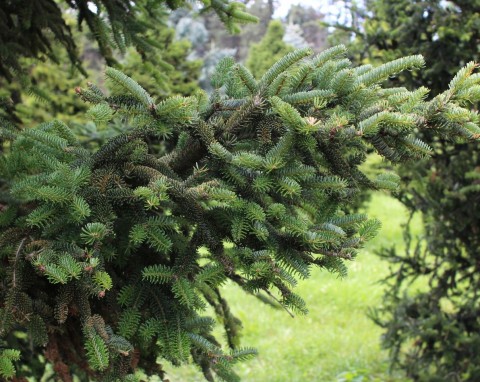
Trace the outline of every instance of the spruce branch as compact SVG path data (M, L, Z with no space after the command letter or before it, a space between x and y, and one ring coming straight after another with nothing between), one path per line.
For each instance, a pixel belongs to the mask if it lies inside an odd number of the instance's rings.
M92 378L130 379L136 364L126 362L133 356L145 370L156 367L157 357L181 365L192 355L207 375L235 380L232 364L254 353L238 348L239 326L219 288L229 278L248 292L275 306L282 305L289 315L308 312L304 300L293 292L299 279L309 278L313 265L345 277L348 262L379 232L380 222L351 211L354 195L363 188L397 190L400 179L390 171L371 178L360 167L372 149L389 160L402 162L429 154L429 147L415 134L422 130L456 139L476 139L480 135L479 117L464 106L475 97L478 80L468 67L452 89L428 101L425 87L411 93L403 89L384 90L376 83L395 71L421 64L418 56L376 68L353 69L340 48L312 57L308 49L291 53L270 68L258 83L241 67L228 58L220 64L213 82L226 91L216 90L209 101L200 97L171 97L151 107L153 98L131 78L109 70L111 77L122 87L119 94L107 97L91 86L84 95L97 106L91 114L102 120L121 118L126 127L93 149L69 135L61 123L47 123L13 135L2 156L2 176L11 192L7 211L0 211L2 252L16 254L6 273L15 287L6 294L0 314L6 336L11 332L14 322L38 344L83 336L85 344L72 341L71 349L58 349L69 363L82 367L87 359ZM208 303L223 323L231 352L223 350L212 332L211 320L200 319ZM47 332L54 318L59 330ZM21 262L24 251L30 253L27 264ZM231 89L234 83L241 83L239 90ZM474 189L463 189L463 196Z

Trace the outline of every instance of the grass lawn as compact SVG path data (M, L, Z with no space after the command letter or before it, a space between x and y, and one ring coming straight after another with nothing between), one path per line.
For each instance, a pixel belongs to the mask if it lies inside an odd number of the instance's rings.
M399 248L403 247L401 226L406 220L407 214L402 205L388 195L379 193L374 195L368 207L369 216L379 218L383 224L381 232L360 254L356 260L349 264L349 275L344 280L319 269L313 270L311 279L300 282L296 290L307 302L309 315L292 318L284 311L274 309L264 305L254 297L247 295L234 285L228 284L224 291L233 311L244 322L243 345L258 348L259 356L248 362L238 365L236 369L244 382L349 381L407 381L400 375L392 376L388 374L387 354L380 347L381 330L367 317L368 308L381 304L382 286L375 282L387 274L388 265L375 256L374 251L379 248L396 244ZM194 366L173 367L165 364L171 382L188 381L203 381L201 374ZM417 220L414 225L418 230L421 224Z

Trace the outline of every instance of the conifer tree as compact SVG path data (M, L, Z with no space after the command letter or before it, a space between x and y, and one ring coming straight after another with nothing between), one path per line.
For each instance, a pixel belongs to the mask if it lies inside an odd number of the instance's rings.
M161 92L163 96L194 91L193 79L197 76L199 62L188 62L185 58L188 48L184 42L172 42L172 33L165 24L169 10L190 6L186 0L151 0L101 0L97 1L81 0L6 0L0 2L0 120L6 119L10 122L29 126L32 119L39 121L48 120L50 115L75 119L73 115L82 110L83 106L72 97L73 89L82 80L81 75L92 77L91 72L87 74L88 61L82 48L87 37L87 45L98 46L98 60L105 60L107 64L119 67L120 57L130 52L130 58L136 55L137 69L149 73L158 83L154 93ZM238 31L238 25L256 21L256 18L244 12L244 5L227 0L199 1L203 6L202 11L213 10L230 32ZM47 107L37 107L40 102L48 103ZM77 81L76 85L66 88L66 84ZM171 89L172 85L179 89Z
M21 57L38 58L47 57L55 61L54 43L60 44L67 53L73 65L82 68L75 40L72 34L72 27L65 19L66 9L76 14L78 29L86 26L97 43L101 53L109 65L114 65L116 61L114 54L115 49L124 52L127 46L133 46L144 55L155 50L156 41L148 37L149 29L155 29L167 9L174 9L187 6L187 0L141 0L137 1L121 0L101 0L93 2L89 0L67 0L63 1L45 0L5 0L0 3L0 76L11 80L22 68ZM238 24L255 22L256 18L245 12L244 4L225 0L201 0L205 10L213 10L231 32L238 31Z
M454 78L451 89L427 102L420 96L425 90L385 89L379 85L394 73L423 67L422 56L409 56L377 67L361 66L354 69L345 57L345 47L337 46L314 56L308 48L290 52L257 79L243 66L228 58L221 61L212 80L214 94L169 98L159 102L131 78L111 67L105 72L115 91L108 95L92 84L76 93L92 106L88 113L103 124L120 117L124 130L96 149L83 146L64 123L55 120L24 131L7 126L1 129L5 144L0 166L2 184L0 221L1 235L0 333L5 343L0 359L0 373L5 377L40 377L47 361L61 380L70 381L73 374L85 381L137 381L136 371L165 377L158 360L176 365L193 360L202 370L206 379L238 380L231 366L254 355L255 350L239 346L239 324L222 295L221 285L229 280L263 300L301 314L308 312L303 299L293 292L298 279L306 278L314 266L345 276L346 265L377 232L381 223L362 214L345 213L353 194L361 187L392 190L398 187L398 176L388 171L371 180L359 169L369 147L394 163L421 158L431 153L429 146L412 136L413 131L427 129L453 138L474 139L480 134L477 116L462 107L464 100L478 101L478 76L469 65ZM224 347L211 331L215 321L204 312L209 305L224 328L227 343Z
M68 56L58 47L53 48L59 59L59 63L53 66L50 62L44 62L30 58L21 60L27 74L22 75L10 82L0 76L0 121L7 120L21 126L28 127L57 118L61 119L71 125L86 122L85 114L87 107L76 95L74 89L85 80L85 76L68 62ZM89 71L91 79L96 80L93 72ZM99 73L98 79L102 78ZM80 35L75 35L80 39Z
M132 48L128 50L125 58L121 63L121 67L123 72L128 75L135 75L137 82L149 92L153 96L157 98L165 98L168 96L178 95L187 96L192 95L198 88L198 80L202 64L202 59L189 60L189 55L192 50L192 45L187 39L180 39L176 36L173 28L162 27L150 30L148 36L157 43L157 56L153 59L146 59L139 53Z

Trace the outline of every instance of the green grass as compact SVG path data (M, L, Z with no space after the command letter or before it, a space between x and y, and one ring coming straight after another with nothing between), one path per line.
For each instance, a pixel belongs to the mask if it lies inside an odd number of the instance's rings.
M403 247L401 225L407 220L407 212L401 204L386 194L374 194L367 210L370 217L377 217L383 224L381 232L355 260L349 264L349 276L344 279L317 269L313 271L310 279L300 282L296 290L307 302L309 315L292 318L284 311L274 309L264 305L254 297L247 295L234 285L228 284L223 292L231 305L232 310L244 323L242 345L256 347L260 353L257 358L237 366L237 371L244 382L357 381L407 381L402 375L392 376L388 374L387 353L380 348L381 330L367 316L368 308L381 305L382 287L376 282L388 273L388 264L378 258L373 252L383 246L395 245L399 248ZM193 366L176 367L165 365L171 382L188 381L203 381L201 373ZM420 222L417 218L413 225L415 231L420 230Z

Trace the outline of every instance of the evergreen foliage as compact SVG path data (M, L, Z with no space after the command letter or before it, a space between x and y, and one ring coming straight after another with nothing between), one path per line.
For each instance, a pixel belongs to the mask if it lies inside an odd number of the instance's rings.
M478 177L480 165L478 150L467 144L445 145L436 148L434 159L427 163L422 162L400 172L404 180L414 176L399 195L400 200L408 207L412 214L416 211L422 211L424 232L420 239L412 237L406 226L405 241L407 249L403 251L387 248L380 252L381 256L392 263L391 273L385 281L387 286L383 304L372 313L377 324L384 328L383 345L389 349L394 366L403 368L414 381L477 381L480 377L479 360L480 301L477 291L480 285L477 254L479 250Z
M144 60L142 55L130 48L121 66L123 72L129 75L134 75L137 80L153 97L162 98L173 95L177 95L188 96L194 94L198 87L197 83L202 65L202 59L192 60L188 59L192 47L190 42L186 40L179 40L175 35L174 29L170 28L162 28L150 32L157 43L162 45L158 55L155 59Z
M393 365L404 369L414 381L476 381L480 379L478 347L480 343L480 311L477 291L480 284L478 265L479 244L478 239L479 214L478 171L479 167L478 144L461 142L432 134L427 130L416 132L414 140L421 139L425 150L433 152L433 156L416 164L400 165L399 170L402 180L398 197L412 213L422 211L424 233L420 239L411 237L408 225L405 230L406 251L386 249L379 254L392 264L390 276L385 280L387 287L383 304L372 313L375 321L385 329L383 345L390 350ZM463 91L458 91L464 82L474 85L466 92L472 95L478 91L478 74L470 75L478 65L470 61L479 59L477 43L480 36L479 1L407 1L376 0L368 2L359 48L370 61L386 61L395 57L421 52L427 63L427 70L399 76L393 81L398 86L415 87L422 85L431 88L432 96L451 93L464 108L462 112L454 106L448 113L452 120L460 121L470 115L477 119L478 95L462 101ZM406 102L403 111L408 110L418 100L427 96L427 89L421 86L411 100ZM404 94L391 94L392 98L400 100ZM465 67L451 80L452 76L461 66ZM444 123L441 117L437 122Z
M86 25L97 43L101 53L109 65L117 63L113 53L116 49L122 52L131 45L144 54L154 51L158 43L147 34L148 30L156 28L156 23L161 20L167 8L174 9L188 5L186 0L143 0L139 1L119 0L102 0L93 2L88 0L70 0L58 2L54 0L5 0L0 3L0 76L11 80L22 68L20 57L35 58L47 57L55 61L54 42L60 44L67 53L72 65L82 68L76 44L72 34L72 26L66 22L64 14L66 8L77 15L77 27L81 28ZM243 4L224 0L202 0L205 9L215 11L224 24L232 31L238 31L238 24L255 22L256 18L245 12Z
M410 54L422 54L426 60L427 68L421 73L405 73L403 81L416 87L425 86L429 88L433 94L437 94L445 90L458 69L473 60L478 61L479 57L477 43L480 33L480 17L478 10L480 4L477 0L471 1L443 1L439 0L417 1L374 0L366 3L367 9L360 12L363 19L362 30L357 36L359 45L358 49L362 51L364 56L375 62L384 62Z
M134 68L140 79L152 94L164 97L174 94L189 95L196 91L201 62L187 60L190 47L186 41L174 41L174 33L166 24L169 9L191 6L187 1L145 0L140 1L116 0L89 1L85 0L66 1L44 0L0 1L0 119L6 119L13 124L28 126L60 117L64 122L80 124L79 129L94 131L96 126L83 126L87 120L77 117L85 115L85 107L74 94L74 89L88 76L96 81L104 59L110 65L121 68L128 74ZM222 0L212 2L203 1L205 11L214 10L231 30L236 30L238 24L256 20L244 12L242 4ZM155 80L146 81L141 74Z
M28 58L21 60L26 73L20 73L10 82L0 76L0 117L18 125L31 126L57 118L72 124L85 122L86 105L77 97L74 90L85 78L81 72L69 64L67 54L55 45L54 50L60 62L52 67L52 63ZM81 36L76 34L77 39L81 40ZM90 65L85 62L85 66Z
M56 118L68 123L71 127L75 126L79 133L92 137L101 133L95 129L103 127L101 119L98 120L92 115L85 119L87 107L75 94L75 88L81 84L85 78L83 74L69 64L68 55L58 46L54 46L53 50L60 63L54 65L49 61L43 62L32 58L22 59L22 63L28 73L22 73L10 83L0 76L0 118L27 127ZM164 98L170 95L191 95L198 89L197 80L200 74L201 60L187 60L191 47L188 41L176 41L173 29L165 27L166 15L156 21L160 24L156 28L148 31L147 36L156 42L156 47L147 56L131 47L126 50L125 56L118 65L128 74L134 70L140 82L146 86L150 93L160 98ZM84 58L82 64L88 68L89 77L93 80L101 81L101 69L97 67L102 58L83 33L76 31L72 34ZM88 123L89 119L98 122L98 127Z
M107 1L89 2L87 11L102 19L104 24L100 31L107 34L101 38L107 44L97 48L98 33L93 33L89 23L84 20L78 24L77 2L56 1L60 15L70 34L70 39L76 46L75 52L66 50L63 44L55 43L48 26L39 32L44 33L45 42L50 46L48 54L28 54L29 48L3 44L4 51L0 53L0 62L10 57L17 60L16 69L5 65L6 71L0 74L0 118L5 118L14 123L28 126L55 118L59 118L68 123L95 135L99 134L94 125L85 126L85 107L74 94L74 89L83 81L87 70L90 80L102 84L97 75L104 67L104 55L108 62L128 75L135 73L136 78L152 95L163 97L175 94L192 95L198 87L197 80L202 65L200 59L193 60L192 48L187 41L179 41L173 31L167 24L177 24L169 9L176 9L178 14L188 13L193 19L206 19L209 30L216 28L210 36L219 35L237 45L241 36L224 33L225 25L214 12L206 12L214 9L237 13L244 7L240 4L224 6L219 2L209 5L205 2L149 0L144 2L128 2L132 8L127 16L135 22L125 24L125 29L136 38L124 38L124 44L118 45L112 36L114 28L110 24ZM30 17L32 23L53 25L62 20L49 18L39 1L39 12L33 12L31 8L36 6L34 1L21 1L21 6L27 9L25 17ZM17 34L16 15L19 10L11 0L10 5L2 3L6 18L12 19L12 23L0 30L4 35L0 41L11 41L10 35ZM217 61L218 53L206 58L206 42L193 41L193 48L204 61L213 61L212 71ZM243 32L247 26L254 38L264 34L265 26L253 22L242 27ZM263 12L257 12L257 7L249 6L248 13L262 15L273 3L264 4L259 0ZM244 52L249 44L243 33L241 38ZM211 74L208 69L201 75L208 81ZM233 16L225 18L234 30ZM71 64L72 54L76 55L74 68ZM196 30L191 33L197 38L201 33ZM37 44L34 37L31 42L31 48ZM201 22L203 33L209 34ZM114 22L122 21L126 18L120 17ZM219 44L213 41L208 46ZM35 16L44 21L34 20ZM235 53L227 50L229 55Z
M201 368L207 380L238 380L231 366L256 354L254 349L239 347L240 322L233 316L219 288L227 279L263 300L301 314L308 312L304 302L293 290L298 279L308 277L314 265L345 276L346 264L377 232L381 224L361 214L346 214L351 198L360 187L394 189L399 179L389 172L371 180L358 169L370 147L394 163L427 156L425 144L410 137L413 131L426 129L445 136L472 139L480 134L477 115L463 108L464 100L475 101L476 76L470 65L457 76L451 89L427 102L405 89L384 89L378 84L400 70L419 68L424 62L416 55L374 69L370 67L351 68L341 45L314 56L308 48L291 52L274 64L259 80L231 59L222 60L211 82L216 90L211 96L173 97L159 102L131 78L111 67L105 73L116 89L108 96L93 85L77 91L81 98L92 104L91 115L118 116L125 120L124 130L96 149L83 145L65 124L55 120L30 129L1 128L6 143L0 166L3 186L0 215L2 271L0 319L2 336L29 361L16 371L18 377L41 377L44 361L37 356L43 352L60 379L70 381L74 373L83 380L134 381L136 371L165 377L157 357L177 365L192 360ZM206 306L211 306L225 330L226 347L212 335L213 320L205 315ZM12 375L11 361L18 359L18 352L9 350L0 357L0 373Z

